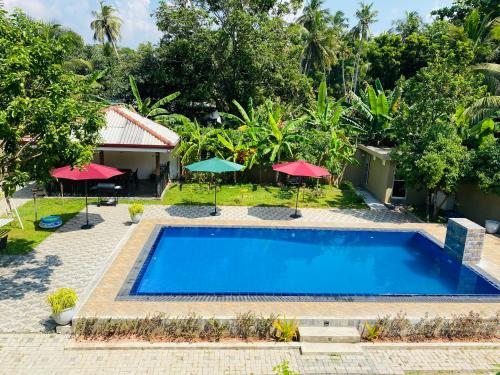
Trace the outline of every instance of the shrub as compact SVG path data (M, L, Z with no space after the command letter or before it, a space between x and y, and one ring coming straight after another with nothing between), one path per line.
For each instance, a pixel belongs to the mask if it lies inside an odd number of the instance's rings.
M51 308L53 314L60 314L63 310L75 307L76 303L78 299L76 292L72 289L68 288L61 288L53 293L48 295L47 301Z
M356 190L352 182L350 181L344 181L340 184L339 188L344 191L350 191L355 192Z
M293 340L297 336L298 326L296 320L287 320L286 317L283 319L278 319L274 321L273 325L276 330L276 336L280 342L281 341L288 342Z
M208 339L208 340L219 341L223 336L228 334L229 330L229 322L223 322L214 318L210 318L205 324L202 333L202 337Z
M236 315L236 320L234 324L233 331L236 336L245 339L245 340L251 337L255 337L255 328L256 318L255 314L251 312Z
M399 313L395 317L387 316L378 319L374 327L365 322L365 328L363 336L366 340L386 339L391 340L396 339L406 341L422 341L436 339L457 340L472 339L476 340L487 339L498 339L500 336L500 311L493 319L484 319L477 313L471 311L467 314L455 315L450 319L437 316L432 318L427 314L417 322L413 324L407 319L405 314ZM376 331L375 327L379 327L378 335L375 335Z
M362 337L367 340L370 341L375 341L379 337L381 329L381 326L377 324L371 325L367 322L365 322Z
M263 339L263 340L272 338L276 337L274 325L274 321L278 318L273 314L266 318L262 315L256 319L255 326L255 332L258 339Z
M142 214L144 211L144 207L142 204L138 204L137 203L130 205L128 209L131 217L137 214Z

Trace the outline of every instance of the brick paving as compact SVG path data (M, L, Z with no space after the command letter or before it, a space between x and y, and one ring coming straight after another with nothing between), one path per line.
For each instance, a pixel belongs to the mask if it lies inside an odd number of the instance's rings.
M94 228L87 230L79 229L86 219L84 213L80 213L45 240L33 251L25 255L19 256L0 255L0 332L38 332L52 329L53 325L49 317L50 311L45 302L47 294L61 287L73 287L81 298L87 293L93 279L101 270L110 256L113 250L131 227L127 223L128 215L127 206L109 207L96 207L90 206L90 221L96 224Z
M303 375L312 374L402 374L409 373L455 373L459 374L478 373L494 374L500 361L500 347L482 348L393 349L375 349L371 347L359 353L323 355L301 355L298 349L271 349L267 350L249 349L144 349L87 350L68 348L68 344L72 343L72 339L65 335L21 334L0 334L0 375L23 374L51 375L64 374L164 374L223 375L272 374L272 367L284 360L288 361L291 369Z

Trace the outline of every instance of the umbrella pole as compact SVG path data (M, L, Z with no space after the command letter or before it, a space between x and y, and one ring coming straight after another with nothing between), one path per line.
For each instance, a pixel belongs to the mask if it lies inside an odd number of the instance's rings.
M302 215L298 214L298 203L299 197L300 187L302 180L303 179L299 179L299 182L297 187L296 204L295 210L294 214L290 215L291 218L300 218L301 216Z
M214 211L209 215L214 216L219 216L219 213L217 211L217 182L215 178L214 179Z
M85 196L86 214L86 224L82 225L81 228L82 229L88 229L92 228L92 225L89 224L88 213L88 195L87 184L87 180L85 180Z

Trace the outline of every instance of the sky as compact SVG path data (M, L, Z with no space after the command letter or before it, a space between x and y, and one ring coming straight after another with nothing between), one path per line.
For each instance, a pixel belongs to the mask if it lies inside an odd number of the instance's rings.
M92 43L92 32L89 25L91 21L91 11L98 9L98 0L4 0L6 9L22 8L26 13L35 18L54 22L70 28L82 35L87 43ZM119 9L119 16L123 20L122 33L122 38L119 45L134 48L142 42L157 42L162 34L157 30L154 20L151 15L156 8L160 0L108 0L107 2ZM435 9L452 4L452 0L371 0L374 4L374 9L379 10L378 22L372 26L372 33L377 34L390 28L393 20L403 17L406 10L417 10L426 21L431 21L430 12ZM333 13L338 10L342 10L353 25L355 11L359 5L359 1L349 0L325 0L325 4Z

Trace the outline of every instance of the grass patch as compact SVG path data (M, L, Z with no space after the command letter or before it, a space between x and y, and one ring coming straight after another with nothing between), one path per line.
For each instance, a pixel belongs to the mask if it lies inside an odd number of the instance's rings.
M8 254L15 255L25 254L33 250L39 244L54 232L57 229L42 229L38 227L38 222L34 223L34 204L32 200L17 208L24 226L24 230L19 227L19 223L16 220L10 224L10 231L8 235L7 247L3 252ZM85 204L84 198L64 198L63 200L59 198L46 198L37 200L38 221L42 216L55 215L61 215L63 224L75 216L80 211L84 208Z
M235 206L270 206L295 207L296 189L292 187L262 186L255 184L238 184L234 185L223 185L218 187L217 200L218 205ZM299 198L299 207L308 208L367 208L363 200L351 189L342 190L331 186L323 186L319 188L301 188ZM214 190L206 184L196 183L172 184L165 193L161 202L165 205L212 205L214 201ZM134 202L146 204L158 204L159 200L134 200Z

